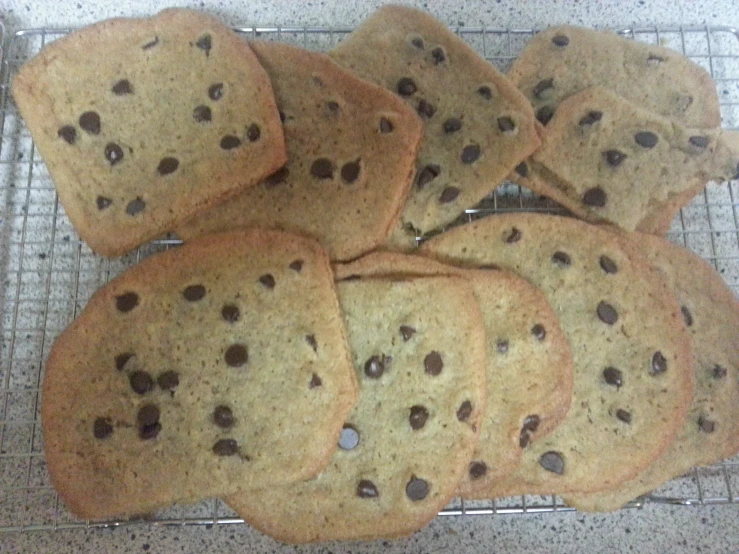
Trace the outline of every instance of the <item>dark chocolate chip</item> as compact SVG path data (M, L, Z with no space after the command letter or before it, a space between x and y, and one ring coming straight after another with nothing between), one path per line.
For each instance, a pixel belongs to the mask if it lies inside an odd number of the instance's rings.
M509 348L509 341L507 340L498 340L496 344L496 351L501 354L504 354L508 352Z
M480 461L474 461L469 464L468 472L471 480L475 480L480 478L484 476L487 472L487 466L484 462Z
M556 251L552 256L552 262L556 265L563 268L571 266L571 260L570 256L566 253L561 251Z
M212 40L210 34L205 34L197 39L196 43L195 43L197 47L205 52L206 56L208 56L212 46Z
M608 274L613 274L617 273L618 269L617 264L610 258L608 256L602 255L599 260L600 267Z
M394 129L392 122L388 119L384 117L383 116L380 120L379 127L381 133L386 134L391 133Z
M290 263L289 268L294 271L299 272L302 270L303 264L303 260L298 259Z
M713 433L716 426L715 422L709 420L701 415L698 419L698 426L700 431L707 433Z
M138 197L129 202L126 207L126 213L129 215L134 216L141 212L146 208L146 204L144 200Z
M332 179L333 177L334 167L333 163L329 160L325 158L319 158L312 163L310 171L311 175L317 178L322 179Z
M102 210L108 207L112 204L112 199L106 197L100 196L98 196L96 200L97 209Z
M265 181L265 186L268 188L273 188L285 182L290 174L289 170L287 166L283 166L275 172L268 177Z
M564 35L557 35L552 38L553 45L554 44L559 47L563 47L568 45L570 41L568 37Z
M415 47L419 49L423 49L424 45L423 40L419 37L415 37L411 40L411 44Z
M458 188L449 186L445 188L440 195L439 200L442 203L449 203L454 201L459 195L461 191Z
M693 318L691 313L687 307L683 305L682 307L681 305L681 311L684 318L685 324L689 327L693 325Z
M91 134L96 135L100 133L101 127L101 123L99 115L93 111L87 111L82 114L79 119L79 124L82 129Z
M642 131L635 134L634 139L637 144L645 148L653 148L658 143L658 139L657 135L651 132L646 131Z
M613 167L617 167L626 159L627 155L617 150L608 150L603 153L604 158L609 165Z
M435 164L429 164L422 169L419 173L416 181L416 185L418 189L422 189L430 182L437 177L440 173L440 166Z
M471 402L469 400L465 400L460 406L457 411L456 414L457 419L461 422L467 421L471 415L473 410Z
M215 424L219 427L226 429L232 427L235 423L235 418L231 409L227 406L223 405L219 405L214 409L213 416L213 420Z
M581 126L586 126L594 124L602 119L602 112L598 111L591 111L580 119L579 124Z
M105 157L111 166L116 164L120 162L124 157L124 153L121 147L117 144L111 142L106 145L104 149L104 153Z
M532 90L533 95L537 98L541 98L541 94L546 91L553 88L553 78L548 78L550 79L545 79L540 81L536 84Z
M663 354L659 350L653 355L651 369L651 373L655 375L665 372L667 369L667 360Z
M112 88L112 92L117 95L125 95L133 93L133 89L131 83L126 79L122 79L115 83Z
M618 314L613 306L601 300L598 305L596 310L598 318L605 323L609 325L615 324L618 320Z
M262 285L268 289L274 289L276 282L274 278L271 274L265 274L261 276L260 275L259 280Z
M543 125L547 125L554 115L554 108L548 105L546 105L539 108L536 113L536 119Z
M317 342L315 338L315 335L311 334L312 335L306 335L305 337L306 341L311 347L314 351L315 352L317 352L317 348L318 348Z
M621 371L614 367L610 366L605 368L603 372L603 376L604 380L607 384L615 386L618 388L622 387L623 376Z
M542 341L546 338L546 332L545 327L541 324L535 324L531 329L532 334L537 340Z
M238 137L231 135L225 135L220 142L220 147L225 150L235 149L241 145L241 141Z
M651 54L650 54L647 59L647 64L650 65L657 65L666 61L666 58L657 55Z
M627 411L622 409L618 409L616 412L616 416L619 420L624 422L625 423L630 424L632 419L631 413Z
M349 424L344 425L341 431L338 446L343 450L351 450L357 447L359 443L360 437L357 429Z
M594 187L587 190L583 195L582 199L584 204L588 206L595 207L604 207L607 202L607 195L605 191L599 187Z
M477 90L477 93L482 97L489 100L492 99L492 91L490 87L488 86L482 85L484 86L480 86Z
M361 166L358 159L357 161L348 162L342 166L341 171L341 177L344 183L351 184L355 182L359 178Z
M424 99L421 99L418 104L417 111L420 115L427 118L431 118L435 114L436 108L432 104L428 102Z
M245 365L248 360L248 350L243 344L236 344L229 346L225 353L224 358L227 364L232 367L239 367Z
M560 475L564 474L565 466L564 459L560 453L553 451L548 451L541 456L539 460L540 465L546 470L554 473Z
M435 47L431 52L432 57L434 64L438 65L446 60L446 56L443 47Z
M460 119L456 118L448 118L443 124L443 130L445 134L450 134L460 130L462 127L462 123Z
M432 376L438 376L441 372L443 368L443 361L441 355L437 351L433 351L426 355L424 362L424 367L426 373Z
M705 136L691 136L689 139L689 143L699 148L706 148L710 143L709 137Z
M198 301L202 299L206 294L206 288L202 285L198 284L196 285L191 285L185 288L182 294L185 300L192 302Z
M520 176L525 177L528 175L528 166L525 161L520 163L520 164L516 166L515 170Z
M415 334L416 333L416 329L410 326L402 325L404 326L400 326L400 332L403 339L406 342L412 338Z
M357 486L356 493L358 497L363 498L375 498L379 496L379 492L377 488L372 481L366 480L361 480Z
M384 355L380 356L374 355L367 360L364 365L364 371L366 376L373 379L377 379L381 377L384 372L385 368L385 363L387 359Z
M157 383L162 390L173 391L179 384L179 376L177 372L173 371L167 371L157 376Z
M480 156L481 152L479 145L475 144L471 144L464 147L462 151L460 159L465 164L471 164L475 162Z
M139 428L139 437L143 440L147 440L155 438L161 430L161 424L158 422L150 425L144 425Z
M406 486L406 494L411 501L420 501L426 498L430 490L428 482L413 475Z
M209 98L215 101L220 100L223 96L224 92L223 91L223 83L217 83L210 86L208 90L208 94Z
M93 429L94 437L98 439L103 439L109 437L113 432L113 427L111 418L97 417L94 422Z
M145 426L154 424L158 422L160 417L160 412L159 408L155 405L151 404L145 404L138 409L137 416L137 422L139 426Z
M70 144L74 144L76 137L76 130L73 126L69 125L61 126L56 134L65 141Z
M138 394L143 395L150 391L154 388L154 381L150 374L144 371L134 371L129 378L129 382L132 390Z
M423 406L419 405L415 405L410 408L409 423L412 429L415 430L421 429L425 424L429 416L428 410Z
M525 448L529 445L531 438L531 434L527 431L521 430L520 434L519 435L519 447L521 448Z
M155 36L152 40L143 45L142 48L143 50L147 50L156 46L159 42L158 36Z
M712 375L714 379L722 379L726 377L727 373L727 369L717 364L713 367L712 371Z
M116 308L121 312L128 312L134 309L139 303L139 297L136 293L132 292L128 292L123 294L116 297Z
M238 453L238 442L234 439L219 439L214 445L212 449L214 453L219 456L230 456L234 455Z
M417 87L414 81L410 78L404 77L399 80L397 84L397 92L402 96L410 96L417 91Z
M247 138L250 142L254 142L260 139L261 133L260 127L257 124L253 123L247 128L246 134Z
M207 106L203 105L199 105L194 108L193 113L193 117L195 121L200 123L209 122L212 120L212 113L211 109Z
M315 373L313 373L309 384L309 388L311 389L316 388L322 386L322 381L320 377Z
M534 432L537 430L540 423L540 417L535 414L531 414L526 417L523 422L522 429L532 432Z
M116 369L120 371L124 368L128 361L134 357L134 353L123 353L115 356L115 363Z
M516 126L514 122L510 117L507 116L497 117L497 124L500 131L504 133L509 133L515 130Z
M240 310L236 305L232 304L225 304L222 308L221 314L223 319L228 322L231 323L238 321L240 317Z
M518 242L521 239L522 235L521 231L519 230L515 227L514 226L511 230L511 231L507 237L505 238L505 242L510 244Z

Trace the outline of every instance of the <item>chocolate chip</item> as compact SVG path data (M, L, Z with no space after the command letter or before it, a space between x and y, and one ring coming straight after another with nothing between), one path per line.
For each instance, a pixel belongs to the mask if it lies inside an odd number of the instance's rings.
M490 87L488 86L483 86L485 85L481 86L477 89L477 93L482 97L489 100L492 99L492 91Z
M271 274L265 274L261 276L260 275L259 280L262 285L268 289L274 289L276 282L274 278Z
M596 312L600 320L609 325L615 324L618 320L618 314L613 306L603 301L598 304Z
M627 411L622 409L618 409L616 412L616 416L619 420L624 422L628 424L630 424L632 419L631 413Z
M497 118L497 124L500 131L504 133L509 133L514 131L516 127L515 123L510 117L506 116L501 117Z
M94 437L98 439L103 439L108 437L113 433L113 429L112 422L111 418L98 417L94 422L93 429Z
M404 326L400 326L400 332L403 339L406 342L412 338L416 332L416 329L410 326L402 325Z
M238 442L234 439L219 439L214 445L212 449L214 453L219 456L230 456L234 455L238 453Z
M137 306L139 302L139 298L137 294L133 292L129 292L123 294L116 297L116 308L121 312L128 312L132 310Z
M208 90L208 94L209 98L215 101L221 99L224 93L223 90L223 83L217 83L210 86Z
M615 386L619 389L622 385L622 378L623 380L622 372L615 367L609 366L604 369L603 373L603 377L606 383Z
M341 177L345 184L351 184L355 182L358 178L360 174L360 165L359 160L355 160L357 161L348 162L342 166L341 171Z
M712 371L712 375L714 379L721 379L725 378L727 374L727 369L717 364L713 367Z
M586 126L594 124L602 119L602 112L598 111L591 111L580 119L579 124L581 126Z
M652 360L651 373L654 375L662 373L667 370L667 360L663 354L658 350L653 356Z
M154 424L158 422L160 417L160 412L159 408L155 405L151 404L146 404L139 408L137 415L137 421L138 425L142 427Z
M563 268L571 266L571 260L570 256L566 253L561 251L556 251L552 256L552 262L556 265Z
M435 114L436 108L432 104L428 102L424 99L421 99L418 104L417 111L420 115L427 118L431 118Z
M419 405L415 405L410 408L409 423L412 429L415 430L421 429L425 424L429 416L428 410L423 406Z
M557 35L552 38L553 45L554 44L559 47L563 47L568 45L570 41L568 37L564 35Z
M322 381L320 377L315 373L313 373L309 384L309 388L311 389L316 388L322 386Z
M430 182L437 177L440 173L440 166L435 164L429 164L422 169L419 173L416 181L416 185L418 189L422 189Z
M377 488L372 481L366 480L361 480L357 486L356 493L358 497L363 498L375 498L379 496L379 493Z
M414 474L406 486L406 494L411 501L420 501L426 498L429 492L429 485L424 479L417 478Z
M118 144L110 142L106 145L104 149L104 153L105 157L110 164L112 166L118 163L122 160L124 156L124 152Z
M146 206L144 200L138 197L128 203L126 207L126 213L132 216L136 215L144 210Z
M519 435L519 447L522 448L526 448L529 444L531 439L531 435L528 431L522 430L521 431Z
M617 273L618 269L617 264L612 259L604 255L600 257L599 262L600 266L605 272L609 274L613 274Z
M627 155L617 150L608 150L603 153L604 158L609 165L613 167L617 167L626 159Z
M56 134L65 141L70 144L74 144L76 137L76 130L73 126L69 125L61 126Z
M441 355L437 351L433 351L426 355L424 362L424 367L426 373L432 376L438 376L441 372L443 368L443 361Z
M397 92L402 96L410 96L417 91L417 87L414 81L410 78L404 77L399 80L397 84Z
M248 140L252 143L260 139L261 133L260 127L256 123L252 123L247 129L246 135Z
M231 427L235 424L235 419L232 410L227 406L223 405L219 405L214 409L213 416L213 420L215 424L219 427L226 429Z
M508 352L509 348L509 341L507 340L498 340L496 344L496 351L501 354L504 354Z
M365 363L364 367L364 371L367 377L374 379L380 378L384 372L385 368L385 363L388 359L383 355L382 357L375 355L368 359Z
M505 238L505 242L510 244L518 242L521 239L522 235L521 231L519 230L515 227L514 226L511 230L511 231L507 237Z
M177 372L173 371L166 371L158 376L157 383L162 390L169 391L173 391L179 384L179 376Z
M635 134L634 139L637 144L645 148L651 149L658 143L658 139L657 135L651 132L646 131L642 131Z
M132 390L138 394L143 395L150 391L154 388L154 381L148 372L143 371L134 371L129 378L129 382Z
M533 414L526 417L523 423L519 436L519 448L525 448L530 442L532 433L533 433L537 430L540 423L540 419L538 415Z
M196 43L195 43L197 47L205 52L206 56L208 56L212 46L212 40L210 34L205 34L197 39Z
M543 125L547 125L554 115L554 108L548 105L545 105L538 109L536 113L536 119Z
M319 158L312 163L310 171L311 175L317 178L322 179L329 179L333 178L334 167L333 163L329 160L325 158Z
M469 400L465 400L460 406L457 411L456 414L457 419L461 422L467 421L472 413L473 408L471 403Z
M525 161L520 163L520 164L516 166L515 170L520 176L525 177L528 175L528 166Z
M462 123L460 119L456 118L448 118L443 124L443 132L446 134L451 134L458 131L462 128Z
M100 196L98 196L96 200L97 209L102 210L108 207L112 204L112 199L106 197Z
M379 128L381 133L386 134L391 133L394 129L392 122L388 119L384 117L383 116L380 120Z
M463 164L471 164L475 162L480 156L481 152L479 145L475 144L471 144L464 147L460 157Z
M142 48L143 50L147 50L157 45L159 42L158 36L155 36L152 40L143 45Z
M415 47L419 49L423 49L424 45L423 40L419 37L415 37L411 40L411 44Z
M157 422L150 425L144 425L139 428L139 437L143 440L147 440L155 438L161 430L161 424Z
M118 355L114 358L115 362L116 369L120 371L124 368L128 361L134 357L134 353L124 353Z
M302 270L303 264L303 260L298 259L290 263L289 268L294 271L299 272Z
M306 335L305 337L306 341L311 347L314 351L315 352L317 352L317 348L318 348L317 342L315 338L315 335L311 334L312 335Z
M133 93L133 89L130 82L126 79L122 79L115 83L112 88L112 92L117 95L124 95Z
M595 207L604 207L607 202L607 195L605 191L599 187L594 187L587 190L583 195L582 199L584 204L588 206Z
M434 64L438 65L446 60L446 56L444 51L442 47L435 47L431 52L432 57Z
M545 79L540 81L536 84L532 90L533 95L537 98L541 98L541 94L546 91L553 88L553 78L548 78L550 79Z
M487 472L487 466L484 462L480 461L474 461L469 464L468 472L471 480L475 480L480 478L484 476Z
M193 117L195 121L200 123L209 122L212 120L212 114L211 109L207 106L203 105L199 105L194 108L193 113Z
M101 123L99 115L93 111L87 111L82 114L79 119L79 124L82 129L91 134L96 135L100 133L101 127Z
M235 149L241 145L241 141L238 137L231 135L225 135L220 142L220 147L225 150Z
M701 415L698 419L698 426L700 431L707 433L713 433L716 426L715 422L709 420Z
M357 429L349 424L344 425L341 431L338 444L341 449L346 450L351 450L357 447L359 443L360 437Z
M650 65L657 65L666 61L666 58L659 56L651 54L650 54L647 59L647 64Z
M206 290L203 285L197 284L199 285L191 285L185 288L182 293L185 300L192 302L198 301L202 299L206 294Z
M266 188L273 188L285 182L289 174L289 170L287 166L283 166L275 172L268 177L264 181Z
M542 455L539 460L540 465L546 470L554 473L560 475L564 474L565 465L563 457L560 453L553 451L549 451Z
M454 201L459 195L461 191L458 188L449 186L445 188L440 195L439 200L442 203L449 203Z
M232 304L227 304L222 307L221 314L223 319L228 322L231 323L238 321L240 317L240 310L236 305Z
M681 305L681 311L684 318L685 324L689 327L693 325L693 318L691 313L687 307L683 305L682 307Z
M537 340L542 341L546 338L546 332L545 327L541 324L535 324L531 329L532 334Z
M239 367L245 365L248 360L248 352L246 347L241 344L233 344L226 351L224 357L227 364L232 367Z
M699 148L706 148L710 143L709 137L705 136L691 136L689 139L689 143Z

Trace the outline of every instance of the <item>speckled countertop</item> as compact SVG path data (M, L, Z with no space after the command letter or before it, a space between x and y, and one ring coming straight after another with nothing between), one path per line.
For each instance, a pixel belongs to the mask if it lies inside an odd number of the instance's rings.
M653 505L600 516L575 512L517 515L450 517L438 518L424 530L405 540L320 545L294 548L283 546L243 525L200 526L179 528L136 525L113 529L67 530L0 535L0 553L124 553L231 552L380 553L492 552L538 554L579 553L683 553L704 552L714 554L739 554L739 505L691 507ZM630 2L615 0L460 0L454 1L433 0L415 3L451 25L527 28L566 23L604 27L693 24L739 26L739 2L735 0L682 1L670 0L642 0ZM384 1L374 0L313 0L309 1L267 0L222 0L214 2L179 2L180 6L204 9L218 15L231 24L354 26ZM77 26L114 16L148 15L171 5L171 0L0 0L0 16L9 32L24 28Z

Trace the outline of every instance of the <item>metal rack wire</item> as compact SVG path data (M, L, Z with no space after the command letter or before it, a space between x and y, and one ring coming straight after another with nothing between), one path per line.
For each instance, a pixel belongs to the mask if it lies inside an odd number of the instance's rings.
M97 288L147 255L179 243L173 238L163 238L114 261L96 256L79 240L57 198L53 184L9 95L9 84L18 67L46 44L68 33L68 29L26 29L7 36L0 24L0 333L0 532L128 525L146 520L156 525L211 525L243 522L220 500L210 500L191 506L176 506L155 515L129 521L78 521L65 510L49 481L43 455L43 438L39 421L40 391L46 356L56 336L69 324ZM711 184L674 220L669 238L692 249L712 263L733 290L739 295L739 182ZM739 30L728 27L680 27L625 28L619 32L630 39L670 46L709 70L718 88L724 127L739 128ZM695 505L739 503L739 459L697 470L670 482L650 496L629 505L638 508L648 502ZM505 70L535 32L534 29L460 28L455 31L499 69ZM519 497L482 502L455 501L439 514L445 516L556 512L572 510L556 497ZM247 37L284 41L314 50L328 50L352 29L292 27L240 27L235 30ZM529 210L557 212L555 204L513 184L505 184L460 218L460 223L495 212Z

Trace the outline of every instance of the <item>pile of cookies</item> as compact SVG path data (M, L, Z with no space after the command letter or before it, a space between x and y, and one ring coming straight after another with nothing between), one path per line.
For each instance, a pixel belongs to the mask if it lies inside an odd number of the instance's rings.
M505 77L438 21L415 9L389 6L379 10L326 55L268 41L245 41L212 17L188 10L167 10L150 19L105 21L56 41L23 67L13 82L13 95L55 182L60 200L83 240L101 255L119 255L166 231L175 231L186 244L146 259L101 288L52 348L44 374L42 412L46 458L51 478L65 504L79 517L96 519L141 514L181 502L220 497L254 527L284 542L402 537L422 528L455 496L474 500L526 494L557 494L581 510L613 510L699 464L712 463L739 452L739 301L717 273L696 255L661 238L675 212L712 179L728 179L738 171L738 135L721 129L715 87L704 70L670 50L584 29L558 27L536 34ZM581 218L525 213L495 215L438 233L508 178L554 199ZM85 59L93 48L115 62L92 66Z

